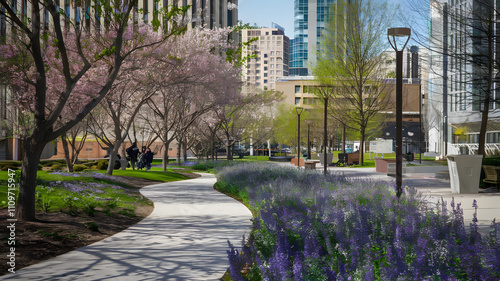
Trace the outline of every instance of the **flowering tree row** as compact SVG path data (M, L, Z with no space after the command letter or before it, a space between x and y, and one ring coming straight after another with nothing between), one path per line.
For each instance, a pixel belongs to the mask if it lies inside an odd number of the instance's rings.
M17 13L17 7L12 6L9 0L0 0L0 12L14 29L7 41L12 44L1 46L2 66L2 79L9 84L21 111L24 122L20 126L22 143L22 169L17 207L17 218L23 220L35 220L35 194L37 169L41 154L46 144L66 133L88 115L104 98L113 86L126 60L136 51L150 47L184 31L184 23L175 21L182 20L174 9L165 14L167 21L172 23L172 27L156 38L151 37L150 28L130 24L131 13L138 1L100 1L93 6L97 15L103 15L106 25L93 32L79 28L63 28L61 23L71 21L59 12L58 1L51 0L41 1L30 1L31 16L28 21L25 15ZM100 22L100 17L90 17L97 20L96 27ZM51 24L45 25L44 16Z

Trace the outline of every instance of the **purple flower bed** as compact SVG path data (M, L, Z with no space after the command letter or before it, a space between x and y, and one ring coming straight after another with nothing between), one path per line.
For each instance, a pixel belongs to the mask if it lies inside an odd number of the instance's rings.
M414 189L407 188L401 199L396 198L394 188L384 183L349 179L333 175L327 176L290 169L276 168L260 164L261 168L254 165L244 165L225 168L217 173L220 184L234 191L241 185L239 192L246 192L255 214L253 232L240 251L230 244L229 257L231 279L236 280L500 280L500 224L492 221L490 234L479 234L475 215L469 228L464 225L463 214L460 204L451 203L451 210L447 210L445 202L436 207L430 207Z

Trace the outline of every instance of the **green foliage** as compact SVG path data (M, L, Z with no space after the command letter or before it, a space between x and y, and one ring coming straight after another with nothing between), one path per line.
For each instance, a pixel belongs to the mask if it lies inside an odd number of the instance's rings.
M0 168L2 171L6 171L10 168L12 170L17 170L21 167L22 163L21 161L0 161Z
M71 195L67 195L63 200L65 208L66 206L66 211L69 215L74 216L76 216L78 212L77 204L75 200L75 199L79 199Z
M99 232L99 228L97 224L95 222L91 221L89 222L85 222L85 224L89 230L96 232Z
M87 169L87 166L86 165L76 164L73 167L73 171L76 172L78 172L83 171Z
M37 191L35 201L36 202L36 206L44 212L49 212L52 205L51 202L53 202L49 199L47 199L43 196L40 196L40 195Z
M4 171L8 171L9 169L12 170L18 170L19 168L19 167L11 165L5 165L1 167L1 170Z
M120 214L131 217L136 217L136 215L134 211L130 209L124 209L119 211L118 210L118 214Z
M64 167L63 165L59 164L54 164L51 166L51 170L56 171L62 170Z
M88 215L90 216L94 216L96 211L95 209L97 206L97 202L96 202L92 200L86 200L85 204L84 205L82 210Z
M43 236L50 237L54 239L55 240L59 241L63 239L63 236L60 236L57 231L55 232L45 232L44 230L40 229L36 232L39 234Z
M109 162L110 161L106 160L102 159L104 160L99 160L97 164L97 169L100 170L106 170L108 166Z
M482 163L482 165L489 165L496 166L500 166L500 156L494 156L490 157L484 157Z
M106 203L106 208L109 209L115 209L118 205L118 201L117 201L113 199L112 200L108 200Z

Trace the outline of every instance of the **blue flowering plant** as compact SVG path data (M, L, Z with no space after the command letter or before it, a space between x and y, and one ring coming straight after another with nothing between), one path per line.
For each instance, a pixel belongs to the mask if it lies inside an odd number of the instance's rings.
M127 192L127 185L116 181L114 177L95 172L88 172L70 173L58 171L46 174L42 173L42 177L37 179L36 196L36 205L37 209L44 212L57 211L63 211L73 215L77 215L82 212L92 216L98 211L103 210L107 210L109 214L112 209L126 209L135 210L136 205L148 205L152 203L137 192Z
M231 280L500 280L500 224L493 221L489 231L479 232L476 214L470 226L465 227L461 205L451 202L451 210L442 199L437 205L428 203L425 197L412 188L406 188L403 196L397 199L394 187L382 182L349 178L334 174L324 175L314 172L270 165L245 164L221 168L217 173L218 189L244 199L254 214L252 232L240 248L230 244L228 252Z

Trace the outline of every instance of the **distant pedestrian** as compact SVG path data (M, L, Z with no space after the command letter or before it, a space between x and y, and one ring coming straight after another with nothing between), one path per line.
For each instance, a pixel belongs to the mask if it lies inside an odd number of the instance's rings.
M136 142L134 142L131 147L127 148L126 151L127 154L130 159L131 165L133 169L134 171L135 169L135 163L137 162L137 158L139 153L139 149L137 146Z
M151 169L153 158L154 153L152 153L151 149L148 147L146 150L145 155L146 167L146 171L150 169Z

